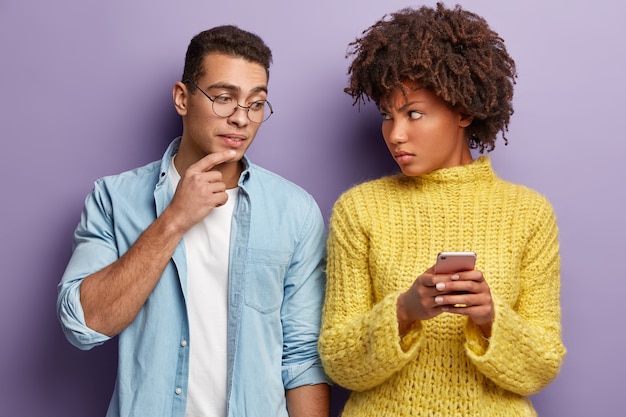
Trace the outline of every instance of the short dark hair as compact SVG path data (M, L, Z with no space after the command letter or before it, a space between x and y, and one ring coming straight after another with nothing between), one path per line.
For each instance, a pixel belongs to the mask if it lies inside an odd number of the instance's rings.
M503 140L507 142L505 135L513 109L512 102L516 73L515 63L506 50L503 39L489 27L485 19L474 13L464 10L458 5L452 9L446 8L441 2L435 7L406 8L386 16L363 32L363 36L350 43L347 56L355 57L349 68L349 85L344 91L354 99L354 105L371 98L379 106L381 98L398 88L404 91L402 82L408 80L417 81L440 97L451 107L475 118L467 129L470 148L478 148L481 152L494 150L497 133L502 132Z
M264 68L269 79L269 68L272 62L272 53L270 49L258 35L241 29L232 25L224 25L203 31L192 38L187 50L182 78L183 82L190 80L196 83L204 74L204 68L203 63L206 56L212 53L220 53L243 58L251 62L261 64ZM195 88L190 84L190 89Z

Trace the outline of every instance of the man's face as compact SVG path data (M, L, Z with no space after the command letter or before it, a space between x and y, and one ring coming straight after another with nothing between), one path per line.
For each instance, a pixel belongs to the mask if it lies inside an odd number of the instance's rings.
M177 104L176 91L174 95L177 110L183 118L183 137L179 151L187 162L192 163L211 153L233 149L237 152L236 161L240 159L251 144L261 124L252 122L248 116L248 109L240 107L231 115L227 117L218 116L213 109L213 102L199 90L189 93L192 86L190 82L185 87L187 94L183 94L184 106ZM221 94L228 94L233 99L233 109L236 101L240 106L248 107L253 103L267 98L267 73L262 65L248 61L242 58L217 53L208 55L204 59L205 75L198 80L194 80L196 85L206 93L213 100Z

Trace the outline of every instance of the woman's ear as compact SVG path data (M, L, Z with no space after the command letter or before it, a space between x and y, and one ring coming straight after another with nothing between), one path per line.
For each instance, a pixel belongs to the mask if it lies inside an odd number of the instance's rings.
M461 113L460 112L459 126L465 128L469 126L473 120L474 116Z
M185 84L181 82L176 82L173 87L172 94L174 106L177 112L181 116L185 116L187 112L187 101L189 92Z

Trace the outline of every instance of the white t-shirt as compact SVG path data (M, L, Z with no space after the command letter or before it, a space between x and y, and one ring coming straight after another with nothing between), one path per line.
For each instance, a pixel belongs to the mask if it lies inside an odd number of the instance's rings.
M188 272L187 281L187 307L190 326L189 346L190 350L189 377L187 400L186 417L226 417L227 356L227 314L228 292L228 273L231 219L236 200L238 188L226 190L229 197L227 203L222 206L212 209L205 219L191 228L183 237L185 247ZM174 190L180 179L172 161L170 168L170 177Z

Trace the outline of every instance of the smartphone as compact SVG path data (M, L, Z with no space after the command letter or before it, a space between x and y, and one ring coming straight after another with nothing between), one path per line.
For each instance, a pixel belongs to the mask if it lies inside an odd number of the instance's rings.
M434 273L439 274L450 274L474 269L477 256L475 252L440 252L437 256Z

